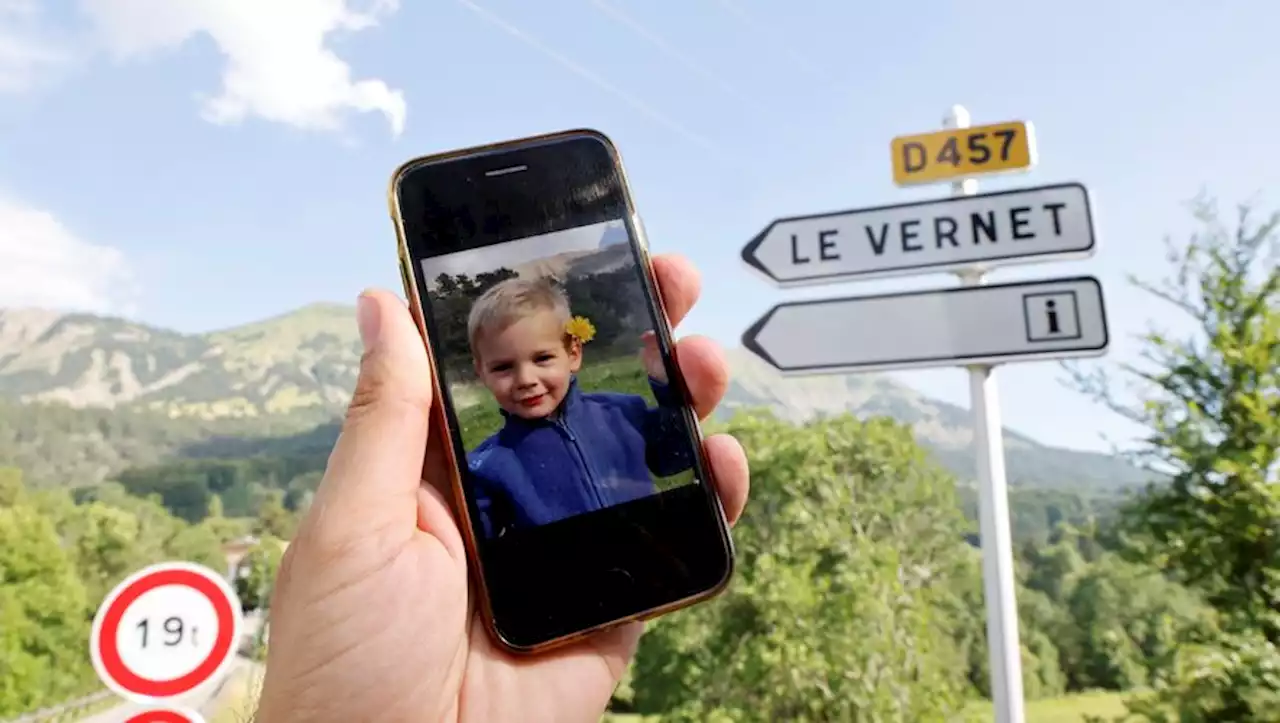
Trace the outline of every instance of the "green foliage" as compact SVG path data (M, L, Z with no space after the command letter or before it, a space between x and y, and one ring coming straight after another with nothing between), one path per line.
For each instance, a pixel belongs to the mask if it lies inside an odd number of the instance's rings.
M295 454L287 456L257 456L240 459L207 458L179 460L152 466L127 470L118 476L119 482L131 493L138 496L159 495L166 508L185 520L196 522L211 516L210 508L216 496L222 514L238 517L255 515L266 501L284 495L278 500L294 511L308 501L318 482L327 459L328 449L310 454Z
M88 664L87 645L89 630L85 588L76 577L72 561L62 545L52 522L29 505L0 507L0 717L9 718L28 710L55 703L85 692L95 678Z
M451 380L473 378L474 372L472 368L467 329L468 315L473 304L487 289L504 280L518 276L515 272L506 268L500 268L495 271L477 274L474 278L464 274L455 275L441 274L434 280L435 288L429 294L432 316L434 323L434 340L438 362L446 371Z
M1126 690L1150 685L1180 647L1211 638L1216 633L1215 614L1198 597L1150 568L1129 563L1112 554L1107 554L1079 574L1071 584L1065 601L1072 625L1062 631L1064 668L1069 672L1073 688L1079 690L1095 689Z
M1047 543L1056 528L1062 523L1076 527L1096 525L1106 528L1126 498L1115 492L1077 491L1031 487L1014 487L1009 490L1009 504L1011 528L1015 542L1031 548ZM969 519L976 520L978 515L977 487L965 486L958 488L962 508Z
M79 502L65 490L38 490L25 492L0 506L0 719L90 693L97 688L87 651L90 620L105 594L126 576L151 563L169 560L191 561L221 571L225 568L217 525L222 519L192 526L168 513L158 500L132 497L118 485L105 484L79 494Z
M227 436L249 438L293 432L305 425L302 419L226 419L211 421L189 418L173 418L158 413L128 409L80 409L58 404L20 404L0 398L0 466L13 466L23 470L28 487L35 489L48 487L75 486L97 483L126 468L148 466L182 453L187 446L202 440Z
M292 538L298 522L294 515L283 505L283 495L277 492L268 496L260 506L258 516L253 528L254 533L265 538L283 539L287 540Z
M1202 204L1197 212L1206 229L1170 255L1177 273L1162 285L1139 284L1182 311L1195 324L1195 335L1179 340L1154 331L1145 337L1145 356L1150 368L1126 368L1145 384L1145 401L1140 408L1111 405L1150 429L1143 451L1148 462L1174 471L1170 485L1152 489L1127 510L1126 526L1133 551L1204 591L1218 608L1242 616L1244 624L1262 629L1273 642L1280 639L1280 485L1280 397L1275 392L1280 383L1280 266L1274 263L1280 244L1276 234L1280 215L1255 227L1244 209L1234 232L1223 227L1210 206ZM1112 400L1096 376L1089 388Z
M244 612L267 609L285 546L280 539L271 536L261 537L257 544L242 558L235 571L235 588Z
M1173 276L1160 284L1134 283L1180 311L1193 328L1186 336L1153 331L1144 336L1143 364L1123 368L1139 385L1139 405L1124 404L1105 373L1075 374L1076 385L1148 430L1140 456L1150 467L1172 472L1170 484L1150 488L1123 511L1120 536L1131 559L1146 561L1200 591L1221 614L1224 635L1164 656L1171 658L1171 671L1152 695L1133 699L1131 710L1159 720L1211 721L1276 719L1276 643L1280 641L1280 484L1280 314L1279 214L1255 225L1243 207L1233 229L1222 225L1212 205L1201 201L1194 208L1203 228L1182 248L1169 245ZM1097 590L1088 604L1094 608L1133 604L1131 594ZM1163 705L1170 717L1157 717L1150 706Z
M1020 585L1016 592L1019 618L1024 695L1031 700L1059 694L1068 688L1066 673L1061 669L1057 635L1062 628L1070 624L1058 600L1038 591ZM980 550L974 549L968 551L954 577L957 599L953 614L959 622L953 633L964 654L964 673L973 693L985 698L991 697L989 657Z
M16 505L23 497L25 493L25 485L22 478L22 471L15 467L0 467L0 507L8 507Z
M1151 690L1139 694L1126 701L1129 714L1114 719L1126 723L1223 723L1245 721L1280 721L1280 651L1262 635L1255 633L1239 635L1229 634L1210 644L1188 645L1177 650L1168 669Z
M718 721L939 720L960 709L965 685L962 651L955 641L953 579L966 552L951 478L928 462L905 428L883 419L864 423L847 416L798 428L766 418L738 416L727 426L749 452L753 474L753 502L734 534L740 563L734 585L716 601L660 619L642 639L632 682L636 711L663 714L663 720Z

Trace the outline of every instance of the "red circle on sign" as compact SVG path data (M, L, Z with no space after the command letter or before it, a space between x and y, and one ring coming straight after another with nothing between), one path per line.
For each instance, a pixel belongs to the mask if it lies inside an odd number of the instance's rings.
M142 712L127 719L125 723L193 723L195 719L185 714L174 710L157 709Z
M121 687L136 695L152 698L174 697L191 691L215 674L234 644L235 628L234 610L222 589L207 577L187 569L164 569L138 579L120 592L104 615L97 639L103 671ZM123 617L130 605L146 592L168 585L177 585L196 590L210 602L214 609L218 623L218 633L209 655L192 671L178 678L166 680L156 680L139 676L127 667L120 654L117 644L117 632ZM185 721L185 717L172 720Z

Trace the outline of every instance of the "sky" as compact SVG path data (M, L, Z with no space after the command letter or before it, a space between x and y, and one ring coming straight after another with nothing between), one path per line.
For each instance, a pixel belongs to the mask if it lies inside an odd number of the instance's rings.
M686 253L702 271L704 298L680 329L737 346L742 332L777 301L956 285L947 274L779 291L743 268L740 248L774 218L946 196L946 184L903 189L893 185L887 144L896 135L937 129L951 104L964 104L976 124L1022 119L1035 124L1040 162L1030 174L982 180L982 191L1078 180L1091 190L1100 242L1092 259L997 271L992 282L1093 274L1103 281L1113 341L1107 364L1132 360L1138 348L1132 337L1152 325L1178 329L1167 309L1126 285L1127 274L1160 275L1165 237L1184 238L1194 227L1185 202L1205 190L1229 210L1241 201L1278 204L1280 138L1262 130L1280 114L1273 30L1280 22L1280 4L1136 0L1044 4L1005 0L883 2L727 0L362 0L0 0L0 306L32 305L113 313L181 331L199 332L251 322L318 301L350 302L367 285L399 289L386 189L395 166L423 153L579 126L604 130L621 150L653 250ZM1047 443L1100 450L1135 433L1115 416L1063 386L1055 362L1003 366L998 371L1004 423ZM958 368L894 374L923 393L967 407L967 376Z

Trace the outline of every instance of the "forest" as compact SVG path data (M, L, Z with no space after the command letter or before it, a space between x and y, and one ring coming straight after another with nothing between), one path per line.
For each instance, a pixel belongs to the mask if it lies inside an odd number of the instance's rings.
M1089 691L1120 693L1126 710L1114 721L1280 721L1280 356L1280 249L1276 216L1257 222L1245 212L1227 224L1203 204L1196 209L1203 229L1171 250L1172 269L1167 281L1133 281L1181 315L1185 331L1150 331L1135 363L1069 368L1068 384L1146 430L1132 459L1168 480L1124 498L1029 490L1014 493L1018 591L1025 692L1031 700ZM707 427L735 435L749 453L753 496L734 534L739 560L735 581L722 597L653 622L610 709L620 721L962 721L989 692L981 569L972 487L943 469L914 439L910 428L887 418L836 417L795 425L755 411ZM272 443L220 441L204 458L131 469L107 484L30 488L14 468L0 475L0 719L96 690L86 651L89 621L98 600L113 583L150 561L184 558L223 568L218 545L246 533L287 540L323 470L332 428ZM246 606L266 605L273 557L257 556L261 564L242 589Z

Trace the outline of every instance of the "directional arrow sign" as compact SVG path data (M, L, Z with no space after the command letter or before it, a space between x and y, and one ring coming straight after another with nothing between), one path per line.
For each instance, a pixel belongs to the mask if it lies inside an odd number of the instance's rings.
M1109 343L1101 285L1094 277L1078 277L1047 280L778 304L743 334L744 346L786 375L834 373L1001 363L1104 355Z
M991 266L1085 258L1095 253L1096 242L1089 193L1079 182L782 219L771 223L741 251L744 262L782 288L859 279L955 270L972 266Z

